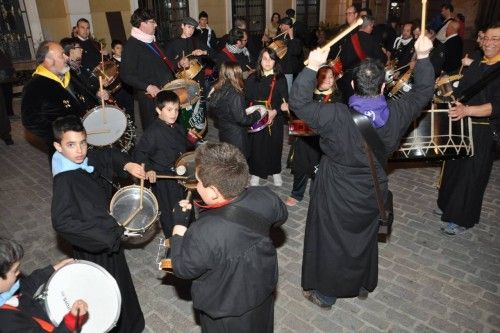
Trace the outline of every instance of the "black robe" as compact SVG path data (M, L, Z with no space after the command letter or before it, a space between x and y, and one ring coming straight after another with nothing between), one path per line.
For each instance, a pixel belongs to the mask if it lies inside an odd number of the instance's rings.
M284 115L280 108L284 98L288 102L288 88L285 76L281 75L276 78L273 92L271 102L272 109L277 110L277 116L275 117L272 125L265 128L258 132L248 134L250 146L249 164L250 174L258 176L265 179L268 175L279 174L281 171L281 158L283 147L283 128L285 121ZM256 74L252 74L245 82L245 97L248 105L264 104L269 96L274 75L270 75L266 77L259 78Z
M189 55L189 59L197 59L201 63L205 62L200 59L206 56L198 56L190 55L194 50L199 49L203 50L208 52L208 47L199 42L199 40L195 36L191 36L193 37L187 38L178 37L169 41L167 48L167 55L173 62L177 71L179 70L178 63L183 57ZM199 72L203 74L203 71Z
M200 319L203 333L214 333L235 332L248 333L273 331L273 294L278 280L278 269L277 254L271 238L241 225L223 213L225 206L201 211L198 220L191 225L183 237L176 235L172 237L171 251L174 275L186 279L193 279L191 291L194 308L201 312ZM267 228L276 227L284 223L288 216L286 207L276 194L266 187L253 187L247 189L227 206L243 207L248 213L248 219L252 219L255 215L261 216L259 223L265 223Z
M492 128L496 127L497 134L500 129L500 77L498 76L480 92L468 101L466 105L481 105L487 103L492 103L492 116L482 118L476 117L472 118L473 126L472 132L474 149L474 155L468 158L446 161L438 198L438 205L443 212L441 219L447 222L452 222L466 228L470 228L479 223L483 198L489 179L495 157L493 146ZM488 73L500 67L500 61L493 65L487 65L475 60L465 71L458 88L454 95L459 97L464 90L475 85L478 80Z
M281 40L285 41L287 47L287 51L284 57L280 61L282 73L287 74L294 74L294 78L300 71L303 67L303 42L298 38L289 39L288 35L284 35L277 38L277 40Z
M133 156L134 160L139 163L145 163L145 167L146 171L152 170L159 174L175 175L175 166L176 160L192 146L187 139L185 131L181 125L177 124L170 126L160 119L156 119L143 134L134 151ZM179 201L183 199L184 193L183 187L176 180L160 179L152 187L154 193L157 197L161 213L160 218L161 225L165 236L169 238L172 234L173 225L172 210Z
M42 284L46 283L54 272L53 266L48 266L34 271L29 276L20 278L19 304L17 307L18 310L8 309L0 309L0 322L2 326L0 330L3 333L13 333L17 332L30 333L47 333L32 317L39 318L51 324L51 321L41 304L33 299L33 295ZM54 329L53 333L69 333L73 332L67 328L63 321Z
M358 295L361 287L373 292L377 284L378 270L378 252L377 237L379 212L368 161L364 146L364 139L356 126L346 105L338 103L324 104L313 101L311 93L316 85L316 73L307 67L300 74L293 85L290 97L290 105L298 117L306 121L320 136L320 144L323 155L312 186L305 233L302 273L302 286L304 290L313 289L330 296L343 297L353 297ZM386 158L398 148L401 139L411 122L418 117L422 109L430 100L433 94L434 76L432 66L428 59L417 60L415 71L415 84L412 90L401 99L388 101L390 115L384 127L376 129L386 148ZM377 172L383 197L387 198L388 178L380 164L376 162Z
M83 71L85 75L90 76L92 72L95 68L101 61L100 45L94 40L89 38L85 41L80 39L81 38L76 37L75 40L79 44L83 51L82 54L82 58L81 62Z
M413 37L405 46L402 42L398 45L398 47L393 50L393 57L394 57L396 61L396 66L394 67L401 67L406 65L412 60L414 52L414 48L415 40Z
M463 50L463 44L462 40L460 36L456 35L456 36L450 38L443 44L444 56L443 62L442 69L445 73L450 74L457 72L460 69Z
M105 149L94 151L88 151L89 165L96 167L92 174L81 169L59 173L53 178L52 223L54 228L59 235L72 245L74 258L91 261L105 268L116 280L121 293L122 303L120 318L114 332L142 332L145 325L143 314L141 310L132 279L121 243L123 229L109 213L109 205L112 188L108 181L112 180L113 175L126 176L123 167L128 161L128 156L113 149Z

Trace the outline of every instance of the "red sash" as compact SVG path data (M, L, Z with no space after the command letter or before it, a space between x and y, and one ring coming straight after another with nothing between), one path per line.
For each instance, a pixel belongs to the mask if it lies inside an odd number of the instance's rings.
M175 71L173 63L166 57L162 51L157 45L154 41L152 44L156 52L160 55L161 59L165 62L172 72L175 73Z
M272 107L271 102L276 80L276 75L273 75L273 79L272 79L270 91L268 97L265 102L265 104L266 108L271 109ZM250 102L250 106L253 106L253 102Z
M228 47L224 47L222 50L226 55L232 62L236 62L236 63L238 62L237 59L234 54L231 53L227 48Z
M356 54L361 61L365 59L366 59L366 55L361 47L358 34L357 32L351 35L351 40Z
M43 330L47 332L53 332L55 328L54 325L42 319L32 316L32 319L36 321ZM18 308L10 305L5 304L1 306L0 309L20 311Z

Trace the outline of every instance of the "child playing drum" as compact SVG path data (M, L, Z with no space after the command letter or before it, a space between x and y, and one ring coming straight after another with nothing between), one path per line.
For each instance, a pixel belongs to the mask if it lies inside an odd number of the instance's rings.
M174 275L187 279L194 279L191 290L194 308L200 312L200 320L203 333L236 332L273 332L273 324L274 292L278 278L277 252L269 235L270 228L278 226L285 222L288 216L286 207L279 197L266 187L254 187L246 188L249 175L248 166L244 156L236 147L226 143L207 143L197 148L195 155L197 186L197 191L206 205L199 215L198 220L187 229L191 205L187 200L181 201L174 212L174 218L176 222L171 240L171 256Z
M62 238L72 245L74 258L91 261L105 268L116 280L120 290L122 299L122 305L120 318L117 324L116 332L142 332L145 325L143 314L141 310L121 243L121 238L124 230L109 213L108 208L112 190L111 181L114 175L125 176L129 174L138 178L145 179L145 173L143 167L135 163L130 162L128 155L112 148L89 151L87 156L86 132L79 118L75 116L67 116L56 119L53 124L56 152L52 157L53 187L52 212L52 223L54 228Z
M134 160L140 163L145 163L146 175L147 179L153 184L153 190L158 199L161 213L160 217L160 221L165 237L169 238L173 230L172 210L175 204L184 197L183 187L174 179L157 181L156 177L157 173L165 175L175 175L175 164L177 159L188 150L194 148L193 144L188 141L185 131L182 125L175 123L179 114L180 102L178 95L174 91L165 90L159 92L156 97L156 110L158 116L143 134L133 153Z
M65 265L73 261L73 259L66 259L54 265L33 271L30 275L18 279L20 272L20 262L24 255L24 251L21 245L14 241L0 237L0 323L2 323L1 332L7 333L14 332L43 332L66 333L73 332L84 325L88 318L87 313L88 309L87 303L82 300L77 300L72 304L71 309L64 317L61 323L56 328L51 322L47 314L38 302L33 299L33 296L39 286L45 283L53 273Z

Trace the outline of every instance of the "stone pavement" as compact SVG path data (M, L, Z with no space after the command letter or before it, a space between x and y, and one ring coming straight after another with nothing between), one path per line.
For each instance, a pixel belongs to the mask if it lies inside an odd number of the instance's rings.
M389 243L380 245L379 284L367 300L343 299L338 301L332 310L323 310L305 300L301 293L300 282L302 249L308 198L289 210L289 219L282 228L284 239L278 248L280 276L275 307L275 332L500 332L500 159L494 165L489 185L486 192L480 224L460 236L448 237L439 233L439 218L431 212L435 208L436 192L434 186L439 170L438 164L417 164L397 165L390 176L390 187L394 194L395 212L395 223L392 237ZM22 269L28 273L33 269L57 261L63 257L63 244L57 240L51 226L50 214L51 194L51 179L46 156L25 141L20 120L13 120L13 137L16 145L7 147L0 140L0 235L17 239L25 246L26 254ZM158 244L155 240L144 247L127 250L127 257L146 320L146 332L201 332L200 327L196 325L194 312L185 288L175 289L173 285L180 285L179 281L157 269L155 262ZM283 169L284 186L279 189L266 182L284 201L291 190L292 179L288 169ZM209 140L216 138L216 130L210 128ZM283 163L287 155L289 146L285 144Z

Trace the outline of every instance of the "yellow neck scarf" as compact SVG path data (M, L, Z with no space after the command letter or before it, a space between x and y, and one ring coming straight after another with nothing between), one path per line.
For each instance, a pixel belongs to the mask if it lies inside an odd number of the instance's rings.
M272 75L274 74L274 70L272 69L269 71L263 71L263 75L266 76Z
M495 57L491 58L483 57L483 60L481 62L486 64L488 65L492 65L500 61L500 54L497 54Z
M33 75L39 75L53 80L59 83L60 83L63 88L67 88L69 84L70 80L70 73L69 71L64 74L64 76L63 80L58 76L52 72L50 71L42 65L38 65Z

